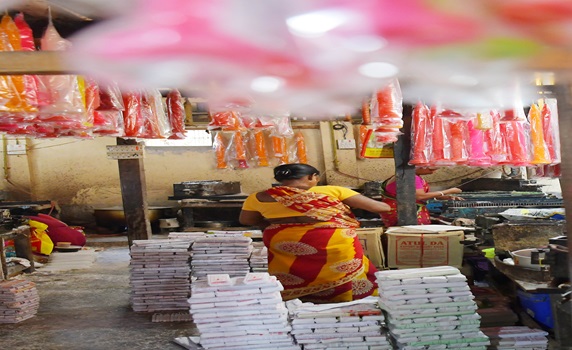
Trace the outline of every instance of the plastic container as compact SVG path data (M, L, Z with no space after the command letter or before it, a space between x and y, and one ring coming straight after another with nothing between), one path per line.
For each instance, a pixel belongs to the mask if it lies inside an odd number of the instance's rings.
M517 294L521 305L530 316L535 320L542 325L551 329L554 327L554 319L551 305L550 294L532 293L528 293L517 289Z
M492 248L481 249L484 254L486 258L490 259L494 259L495 255L495 249L494 247Z

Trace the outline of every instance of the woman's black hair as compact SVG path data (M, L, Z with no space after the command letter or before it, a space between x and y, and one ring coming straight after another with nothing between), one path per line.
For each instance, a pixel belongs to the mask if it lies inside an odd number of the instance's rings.
M277 181L281 182L285 180L298 179L314 174L319 175L319 171L314 167L307 164L297 163L293 163L291 164L285 164L278 166L274 168L274 177Z

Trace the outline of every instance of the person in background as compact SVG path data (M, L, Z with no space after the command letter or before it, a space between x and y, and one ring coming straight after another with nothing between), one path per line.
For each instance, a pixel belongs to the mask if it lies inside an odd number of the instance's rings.
M454 195L463 192L458 188L450 188L440 191L431 191L429 185L420 175L427 175L432 174L438 169L431 167L421 167L416 168L415 183L415 189L416 203L418 208L417 213L417 223L420 225L431 224L429 212L426 207L426 201L431 198L443 200L463 200L462 198ZM383 199L382 201L390 206L391 210L380 214L385 227L396 226L398 221L397 212L397 199L396 201L397 186L394 175L383 182L381 186Z
M304 301L321 303L350 301L377 294L377 287L374 274L377 270L364 254L356 232L360 225L351 212L350 207L361 209L376 213L384 212L391 209L387 204L368 198L348 188L337 186L318 186L320 172L314 167L306 164L295 163L280 165L274 169L274 177L281 185L248 196L243 205L239 219L243 225L258 226L264 229L263 240L268 250L268 270L270 274L276 276L285 288L282 294L284 300L299 298Z

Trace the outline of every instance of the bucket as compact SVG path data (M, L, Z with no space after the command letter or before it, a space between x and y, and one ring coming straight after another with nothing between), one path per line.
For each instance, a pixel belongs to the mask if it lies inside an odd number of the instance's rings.
M544 252L539 252L535 247L531 249L524 249L512 252L511 254L513 259L516 266L518 266L529 269L537 270L541 270L543 265L542 262L544 260L545 254ZM539 256L539 260L540 264L532 264L532 252L538 252Z

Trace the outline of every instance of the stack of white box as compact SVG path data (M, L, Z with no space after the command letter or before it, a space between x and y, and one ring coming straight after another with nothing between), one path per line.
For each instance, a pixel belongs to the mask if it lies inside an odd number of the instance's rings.
M191 276L203 279L209 274L228 274L232 277L239 276L243 276L250 271L249 258L252 251L252 239L241 234L233 235L228 234L223 236L208 236L200 238L196 238L191 247Z
M0 323L17 323L35 316L39 307L39 296L34 283L30 281L22 280L8 280L4 281L0 281Z
M268 253L267 249L262 242L253 242L253 250L250 257L250 267L252 272L268 272Z
M393 348L382 329L383 314L377 305L378 297L369 297L364 299L343 303L321 304L303 303L298 299L287 302L293 329L292 333L298 344L302 345L304 349L330 349L334 350L351 349L366 349L388 350Z
M249 273L242 277L230 278L229 274L210 275L204 280L200 280L193 283L191 296L188 300L193 318L201 337L197 340L204 349L299 349L289 332L291 328L288 323L287 310L282 300L280 292L284 288L276 278L265 273Z
M191 243L195 241L198 238L202 238L206 236L208 234L205 232L171 232L168 234L168 238L171 239L185 240Z
M130 264L131 274L130 283L132 288L131 297L132 309L137 312L150 312L161 311L188 310L187 300L190 290L189 244L187 240L166 239L164 240L135 240L131 248L131 260Z
M448 349L469 348L473 350L486 349L489 344L489 338L480 331L480 317L476 312L477 307L464 275L456 268L447 266L438 267L384 271L376 272L377 282L379 286L380 306L386 313L386 323L395 346L399 349L409 350L426 349Z
M532 329L526 326L507 326L503 327L495 327L483 328L482 331L490 338L491 342L490 350L506 350L510 349L529 350L540 350L548 348L548 332L538 329Z

